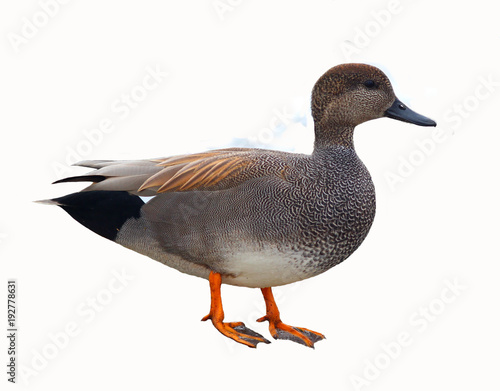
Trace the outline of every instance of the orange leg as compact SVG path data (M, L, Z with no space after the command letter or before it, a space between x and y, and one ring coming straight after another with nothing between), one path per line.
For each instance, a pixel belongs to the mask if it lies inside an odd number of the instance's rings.
M326 338L323 334L304 328L294 327L283 323L280 318L280 313L274 299L271 288L263 288L261 289L266 305L266 315L258 319L257 322L269 321L269 330L274 339L284 339L289 340L314 348L314 343Z
M211 295L211 305L209 314L202 318L202 322L210 319L217 330L227 337L247 346L254 348L259 342L270 343L269 341L259 334L245 327L244 322L233 322L223 323L224 315L221 298L221 275L218 273L210 271L209 280Z

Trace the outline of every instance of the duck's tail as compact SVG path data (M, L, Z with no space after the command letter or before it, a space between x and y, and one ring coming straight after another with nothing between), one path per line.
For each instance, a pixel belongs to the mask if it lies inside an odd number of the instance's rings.
M84 192L73 193L65 196L53 199L38 201L36 202L59 206L63 209L72 217L87 228L100 235L110 240L115 241L117 235L123 225L129 218L140 218L140 209L144 205L144 201L137 195L133 195L125 191L88 191Z
M99 161L83 161L74 165L95 169L89 173L61 179L53 183L78 182L92 182L89 186L79 192L52 199L37 201L36 202L45 204L56 205L63 209L78 222L94 232L108 239L115 241L117 235L124 223L130 218L139 218L141 208L144 204L143 200L138 196L138 189L145 180L162 169L157 164L157 160L120 161L103 160ZM150 196L155 195L155 191L149 189L141 192L141 196Z

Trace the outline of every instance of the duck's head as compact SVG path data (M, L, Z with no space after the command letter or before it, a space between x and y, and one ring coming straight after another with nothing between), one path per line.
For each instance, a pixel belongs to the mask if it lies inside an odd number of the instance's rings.
M342 64L329 69L316 83L312 92L312 113L315 125L316 141L316 146L338 144L352 147L352 136L354 127L366 121L383 117L387 117L422 126L437 126L434 121L411 110L396 97L388 77L378 68L364 64Z

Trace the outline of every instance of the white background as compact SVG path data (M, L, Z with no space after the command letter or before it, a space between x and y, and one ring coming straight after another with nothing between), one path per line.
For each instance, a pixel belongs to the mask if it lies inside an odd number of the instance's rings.
M0 237L2 286L8 277L18 280L20 388L41 390L136 389L254 389L381 390L498 389L499 344L498 167L500 80L498 10L491 2L379 1L316 0L312 1L69 1L65 4L43 1L1 2L0 17L3 36L0 61L2 202ZM253 350L225 339L208 323L199 322L209 309L208 282L180 273L103 239L78 224L60 209L30 202L79 190L77 185L49 185L61 176L80 173L79 168L64 169L78 147L84 159L122 159L155 157L237 145L311 152L313 126L309 111L310 90L319 76L331 66L346 62L366 62L380 67L390 76L397 95L413 109L438 121L437 131L383 118L360 125L355 136L356 150L371 172L377 189L377 217L368 238L349 260L313 280L275 289L284 322L321 331L328 337L313 350L282 340ZM269 338L267 325L254 322L264 309L259 290L223 286L226 319L241 321ZM139 90L148 68L158 68L167 74L124 119L111 108L122 95ZM83 131L95 128L107 117L116 127L90 145ZM131 276L123 285L114 280L113 271ZM411 341L401 348L394 345L402 332ZM102 304L98 313L86 303L97 298ZM63 337L68 323L79 335ZM387 175L399 175L400 181L390 186ZM7 361L6 345L2 344L2 369ZM446 289L449 284L456 284L455 292ZM391 346L391 358L382 347ZM25 24L36 23L34 32ZM364 384L356 389L353 379Z

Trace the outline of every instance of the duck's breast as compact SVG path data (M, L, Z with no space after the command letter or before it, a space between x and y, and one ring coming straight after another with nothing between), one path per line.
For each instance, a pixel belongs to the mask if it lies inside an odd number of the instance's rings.
M308 255L311 266L319 272L324 271L343 261L357 249L368 233L374 219L376 206L375 199L375 190L370 174L353 149L338 147L319 157L316 162L321 167L315 170L316 176L311 179L311 197L305 201L302 217L303 232L303 239L299 241L299 245Z

